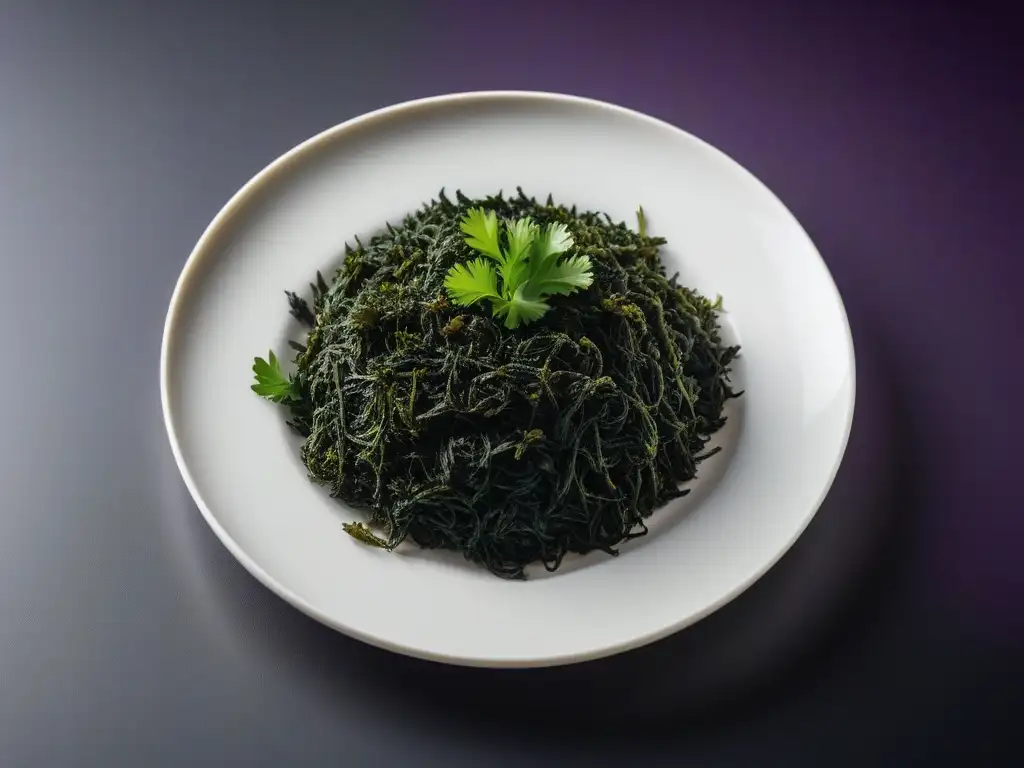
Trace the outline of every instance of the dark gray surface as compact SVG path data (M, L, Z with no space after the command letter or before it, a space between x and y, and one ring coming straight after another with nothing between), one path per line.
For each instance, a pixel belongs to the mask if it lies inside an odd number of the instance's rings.
M0 441L0 766L113 765L570 765L614 759L665 765L916 765L944 759L1011 764L1011 711L1022 699L1021 497L1010 452L1020 437L1019 362L1004 351L1019 347L1019 246L1021 61L1000 18L978 11L899 12L850 3L820 14L742 2L662 11L631 2L620 16L580 3L487 13L470 4L359 3L327 8L141 3L0 2L0 320L8 333L3 384L8 410ZM248 577L206 528L177 474L163 430L156 381L163 316L177 275L201 230L236 189L274 157L321 129L372 108L431 93L500 86L559 90L612 99L671 120L730 152L774 188L816 238L847 301L859 353L858 406L850 450L833 492L805 537L768 577L726 609L675 638L617 659L560 670L504 672L452 669L391 656L330 632L294 611ZM507 55L524 29L539 47L533 55Z

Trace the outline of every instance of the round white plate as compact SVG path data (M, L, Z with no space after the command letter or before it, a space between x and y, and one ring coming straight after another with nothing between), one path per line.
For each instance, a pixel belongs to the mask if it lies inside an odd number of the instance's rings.
M489 92L436 97L383 109L327 130L280 157L243 187L214 219L190 255L171 300L162 343L161 386L164 416L176 462L198 507L221 541L255 577L294 606L341 632L394 651L445 662L489 666L541 666L592 659L642 645L693 623L744 591L779 559L807 526L832 483L847 442L855 398L854 353L845 310L827 268L800 225L774 195L741 166L705 143L670 125L626 109L586 99L539 93ZM651 233L668 238L663 258L684 283L725 301L724 327L743 346L733 379L747 392L730 405L730 423L716 439L727 450L701 466L693 494L653 515L650 535L629 543L616 558L599 553L575 558L552 576L535 568L527 581L504 581L450 553L426 553L412 545L392 554L358 544L343 532L341 522L362 519L308 480L282 410L250 392L252 360L271 348L288 360L287 339L301 337L282 291L303 289L317 272L335 267L347 241L366 237L447 189L476 197L520 187L532 196L604 211L633 225L638 204L644 207Z

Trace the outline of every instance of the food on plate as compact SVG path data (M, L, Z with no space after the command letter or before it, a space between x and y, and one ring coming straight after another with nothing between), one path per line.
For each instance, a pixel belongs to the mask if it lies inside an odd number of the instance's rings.
M287 408L289 422L304 438L300 453L311 479L366 517L345 525L345 530L362 543L391 550L408 539L421 547L453 550L503 578L524 578L524 567L538 562L555 571L567 553L616 552L620 543L647 533L646 518L686 490L701 461L717 451L707 444L724 423L723 407L736 393L730 385L730 365L740 348L722 343L717 315L722 307L668 276L658 254L665 241L648 233L642 208L635 230L604 215L519 195L451 199L442 191L440 197L364 242L356 239L330 281L318 273L307 298L287 291L291 314L310 329L303 339L291 342L295 355L287 373L275 353L254 360L254 392Z

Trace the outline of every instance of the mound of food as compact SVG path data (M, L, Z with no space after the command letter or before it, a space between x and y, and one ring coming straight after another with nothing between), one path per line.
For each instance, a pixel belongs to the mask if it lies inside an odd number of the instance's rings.
M718 305L667 276L658 254L665 241L648 234L641 209L636 231L606 216L529 198L520 190L518 196L470 200L458 192L453 201L444 195L368 240L347 248L343 263L329 282L318 274L308 299L288 292L292 314L311 328L304 339L295 342L294 372L283 372L275 355L256 359L254 392L288 407L291 424L305 439L300 453L311 478L347 504L365 511L366 521L346 524L346 531L364 543L392 549L407 539L422 547L452 549L501 577L523 578L525 566L538 561L554 571L567 553L614 552L621 542L646 533L645 519L667 502L685 493L712 434L724 424L723 406L735 394L729 383L730 364L739 348L721 343Z

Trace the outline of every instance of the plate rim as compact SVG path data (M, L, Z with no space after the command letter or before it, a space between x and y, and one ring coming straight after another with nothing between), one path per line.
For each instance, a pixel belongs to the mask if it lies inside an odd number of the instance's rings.
M804 227L786 205L760 178L725 152L676 125L631 108L595 98L538 90L478 90L446 93L403 101L363 113L316 133L272 160L235 192L204 229L185 262L175 284L164 320L160 353L160 396L164 425L178 471L200 513L223 546L261 584L296 609L329 628L374 647L418 659L459 666L499 668L530 668L559 666L600 659L649 645L695 624L730 603L755 584L787 554L814 519L832 487L847 450L855 413L857 384L855 344L846 307L830 269ZM468 658L401 643L357 629L321 611L270 575L228 534L204 500L185 461L172 415L169 359L182 300L202 258L221 231L256 193L300 160L341 135L399 115L451 104L508 100L513 99L548 101L594 108L641 121L673 133L724 160L749 178L780 207L820 263L842 318L850 374L850 388L841 442L831 469L817 499L784 546L754 574L705 608L654 631L594 649L552 656L501 659L482 654Z

